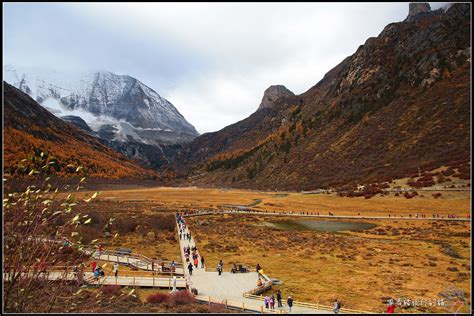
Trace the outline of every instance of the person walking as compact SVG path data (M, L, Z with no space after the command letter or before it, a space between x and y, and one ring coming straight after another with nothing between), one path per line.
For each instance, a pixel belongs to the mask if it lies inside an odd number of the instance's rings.
M118 270L119 266L118 262L115 262L114 265L113 269L114 273L114 276L117 277L118 275Z
M290 313L292 309L293 303L293 298L290 296L288 296L287 302L288 308L288 312Z
M195 268L198 268L198 260L197 255L194 260L194 264Z
M335 299L333 306L333 310L335 314L338 314L340 309L340 305L341 306L337 299Z
M282 297L281 292L278 288L277 295L277 297L278 307L282 307Z
M218 271L218 275L221 275L223 268L223 264L221 259L218 264L217 271Z
M204 264L205 260L204 261L204 256L201 255L201 268L204 268Z
M270 309L273 310L274 310L275 298L273 294L272 295L269 300Z
M95 272L96 268L97 265L95 261L93 261L91 262L92 272Z
M190 262L188 265L189 274L192 275L193 267L192 263Z
M261 266L257 263L256 267L256 271L258 274L260 269L261 271Z
M270 297L266 296L264 298L264 304L266 309L270 308L269 307L269 298Z

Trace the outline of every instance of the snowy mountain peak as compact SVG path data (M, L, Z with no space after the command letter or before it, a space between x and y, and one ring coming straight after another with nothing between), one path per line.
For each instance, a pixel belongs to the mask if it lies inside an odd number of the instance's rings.
M52 70L20 69L7 64L4 68L4 79L8 82L31 96L40 104L58 117L67 116L77 116L83 119L93 130L101 135L105 135L109 140L126 141L132 140L147 144L156 145L167 143L181 143L190 141L199 134L195 129L178 111L169 101L162 97L158 93L135 78L127 75L118 75L108 71L86 72L74 74ZM106 128L108 133L99 133Z

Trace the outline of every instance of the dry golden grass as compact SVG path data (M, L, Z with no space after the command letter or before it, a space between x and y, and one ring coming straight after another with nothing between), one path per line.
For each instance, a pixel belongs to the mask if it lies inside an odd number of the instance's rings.
M470 297L470 223L464 222L389 220L356 220L375 223L379 226L366 232L348 232L333 234L321 232L289 231L276 230L263 224L271 218L262 216L225 215L190 218L189 221L201 252L205 257L208 268L215 269L219 259L223 259L227 271L233 261L248 264L253 269L258 261L270 276L281 280L285 283L279 287L285 295L292 294L297 300L330 304L335 297L342 300L345 307L379 312L384 310L386 298L399 298L438 299L438 292L454 285L465 290ZM434 199L431 192L418 192L426 196L407 199L391 195L369 199L359 198L341 198L334 194L311 195L289 192L262 192L254 191L187 188L152 188L148 189L114 190L102 192L98 200L111 205L101 207L101 212L112 212L126 216L137 216L141 214L170 213L180 209L218 208L221 204L248 205L262 200L252 208L271 211L300 211L325 214L330 211L338 215L405 215L424 212L430 217L432 213L466 215L470 209L470 192L442 192L442 198ZM127 247L151 257L179 260L178 243L165 234L151 241L142 233L133 232L117 238L112 247ZM449 245L461 258L454 258L447 254L443 245ZM406 312L439 312L440 310L419 308L404 310ZM92 192L81 192L82 197ZM459 270L449 272L448 267Z
M188 222L210 269L215 269L219 259L223 259L225 270L229 269L233 262L247 264L253 269L258 262L269 276L284 281L283 285L274 287L282 290L283 295L293 295L296 300L330 305L335 298L343 301L345 307L379 312L384 311L386 300L390 297L395 298L439 299L438 293L451 286L462 288L470 297L470 249L469 238L470 228L467 222L460 223L398 220L364 220L379 225L375 228L364 232L347 232L334 234L321 232L276 230L262 225L269 220L281 220L277 218L233 215L224 217L220 216L196 217L189 218ZM441 251L443 244L447 244L463 258L454 258ZM406 309L405 312L442 312L440 309L418 309ZM393 227L397 229L400 235L392 234ZM447 271L448 267L457 269L460 271ZM383 235L376 234L375 229L380 230Z
M357 215L374 216L392 214L396 215L420 212L446 214L455 214L465 216L470 213L470 192L448 192L442 191L442 196L438 200L432 197L434 191L418 192L424 197L417 197L410 199L394 196L393 192L388 196L377 196L367 200L363 197L351 198L346 197L342 198L334 194L306 194L287 192L277 192L279 193L240 190L203 189L199 188L176 188L159 187L147 189L117 190L102 192L101 199L131 203L148 203L156 209L165 210L184 209L217 208L222 204L241 205L250 205L257 199L262 201L252 208L260 210L305 212L326 214L330 211L338 215ZM80 192L79 196L91 195L91 192Z

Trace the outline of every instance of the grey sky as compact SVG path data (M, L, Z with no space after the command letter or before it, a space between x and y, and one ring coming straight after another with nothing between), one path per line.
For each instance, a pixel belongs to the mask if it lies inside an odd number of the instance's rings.
M370 37L377 36L388 23L402 21L408 15L408 3L73 3L3 3L4 39L3 63L24 67L42 67L60 70L108 70L118 74L128 74L145 83L173 103L184 116L201 133L215 131L246 117L256 110L265 89L272 84L282 84L297 94L305 92L319 81L326 72L352 53ZM445 3L430 3L433 10L442 7Z

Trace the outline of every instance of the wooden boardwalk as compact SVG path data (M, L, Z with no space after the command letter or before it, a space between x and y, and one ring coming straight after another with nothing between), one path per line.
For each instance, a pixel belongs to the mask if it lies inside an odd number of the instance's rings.
M214 211L204 210L202 211L195 211L185 215L187 217L196 216L211 215L234 214L262 215L281 216L299 217L318 218L330 218L335 219L339 218L346 219L379 219L402 220L416 220L453 221L464 221L469 222L471 218L449 218L443 217L439 218L435 217L428 217L422 218L421 216L417 217L413 216L412 217L406 216L407 217L397 216L362 216L340 215L328 215L306 214L295 212L294 213L288 212L270 212L256 211L234 210L222 210Z
M185 278L189 280L188 283L190 288L197 288L198 294L195 298L200 301L205 302L221 304L225 306L240 309L243 311L249 311L263 313L288 313L288 308L285 302L281 308L276 307L272 310L264 308L263 299L261 296L252 295L251 293L260 293L259 289L256 285L258 277L257 272L240 273L234 274L228 272L224 272L220 275L213 269L202 268L199 259L199 267L194 269L191 276L186 268L187 266L183 248L187 246L196 246L195 240L191 234L191 240L183 239L180 240L180 250L185 270ZM297 314L325 314L329 313L330 307L322 305L318 309L319 305L300 302L295 302L291 312ZM360 311L341 309L340 313L368 313ZM188 227L186 226L185 233L191 233ZM264 276L266 282L270 280L267 276Z
M93 249L84 249L86 253L91 254L93 258L99 260L112 262L116 262L132 266L142 270L149 271L153 271L158 272L163 274L182 275L184 272L181 263L176 263L176 268L172 272L171 266L171 262L163 262L165 269L163 270L161 265L162 261L150 259L140 254L124 254L117 252L104 250L100 251Z
M137 287L162 288L167 288L172 289L174 284L174 278L147 276L120 276L116 277L112 275L101 277L96 281L92 272L85 272L83 277L84 283L91 285L115 285ZM44 278L45 280L52 281L60 280L71 281L79 281L76 273L63 271L48 271L48 272L39 274L38 279ZM176 288L186 288L187 286L186 279L182 277L176 277ZM6 282L12 276L8 273L4 273L3 277ZM23 273L23 277L27 278L29 273Z

